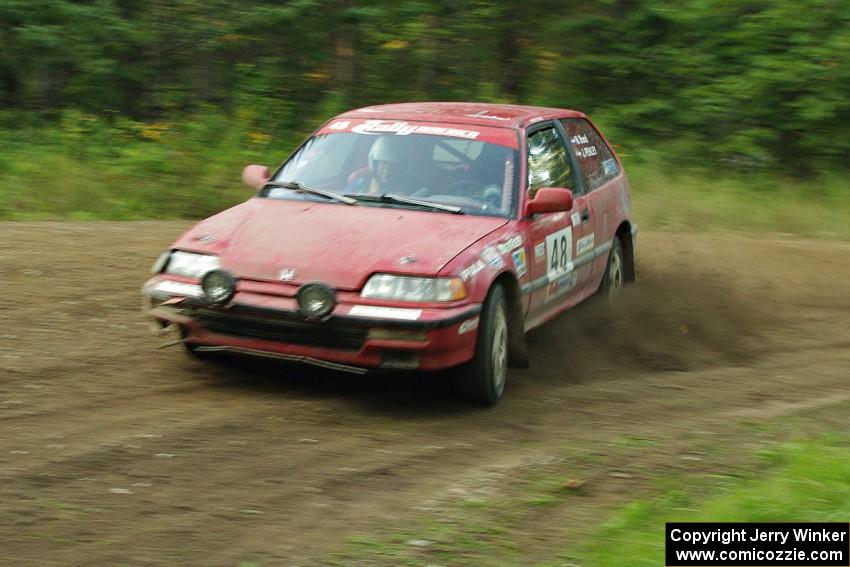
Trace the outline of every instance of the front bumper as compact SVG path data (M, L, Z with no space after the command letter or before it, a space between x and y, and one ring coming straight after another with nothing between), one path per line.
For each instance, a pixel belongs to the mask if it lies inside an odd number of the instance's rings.
M469 304L451 307L399 307L364 303L357 293L339 293L339 302L331 316L320 322L305 321L299 312L294 298L240 290L227 306L209 306L202 301L199 286L190 282L154 277L143 288L146 314L161 326L177 324L184 339L200 351L221 351L277 358L359 373L372 369L438 370L458 365L470 360L474 354L480 305Z

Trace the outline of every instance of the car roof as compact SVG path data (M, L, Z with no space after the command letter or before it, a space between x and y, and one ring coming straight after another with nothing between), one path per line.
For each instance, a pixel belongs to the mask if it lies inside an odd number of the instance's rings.
M347 111L336 118L387 119L480 125L493 127L522 128L539 121L550 119L584 117L583 113L572 110L532 106L480 103L433 102L413 102L371 106Z

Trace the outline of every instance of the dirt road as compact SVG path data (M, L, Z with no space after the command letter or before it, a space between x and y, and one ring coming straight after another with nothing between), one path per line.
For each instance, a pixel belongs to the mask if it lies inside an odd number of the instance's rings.
M160 350L139 313L139 289L153 260L188 223L172 222L108 223L0 223L0 431L0 536L3 565L237 565L245 560L264 565L319 564L345 544L349 536L400 526L443 498L509 477L517 470L547 461L555 447L601 458L559 461L574 474L593 483L594 489L565 515L531 518L517 533L540 555L565 544L548 537L556 525L594 523L608 503L623 501L656 475L710 469L711 463L680 459L702 439L712 436L747 449L756 437L752 424L822 407L849 407L850 329L850 245L845 243L648 233L639 238L639 286L627 297L617 320L601 320L586 306L530 334L532 368L511 373L505 400L493 410L473 410L456 401L446 381L438 376L353 376L263 362L228 360L216 365L188 359L178 347ZM652 450L636 450L611 439L653 439Z

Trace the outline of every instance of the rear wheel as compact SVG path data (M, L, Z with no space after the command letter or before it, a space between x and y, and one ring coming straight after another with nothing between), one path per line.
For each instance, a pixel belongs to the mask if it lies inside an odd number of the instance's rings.
M475 404L489 406L495 405L503 395L507 377L508 359L508 322L507 307L503 288L497 284L491 290L485 302L482 310L474 358L469 364L461 368L459 377L461 389L466 399Z
M607 263L603 277L601 289L603 296L610 300L616 299L623 291L625 284L625 265L622 245L619 237L615 237L612 244Z

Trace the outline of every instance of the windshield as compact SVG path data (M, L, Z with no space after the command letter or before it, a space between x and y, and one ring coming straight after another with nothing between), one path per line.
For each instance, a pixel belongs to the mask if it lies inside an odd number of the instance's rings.
M326 127L306 142L284 165L272 181L276 183L296 182L303 186L348 196L356 199L365 206L426 209L445 213L447 208L427 207L428 203L459 208L464 214L508 217L513 214L516 204L517 167L516 133L508 129L382 121L338 121ZM267 186L260 196L278 199L315 199L305 192L291 191L283 186ZM396 199L375 199L381 195L400 197ZM384 127L367 129L368 123L377 124Z

